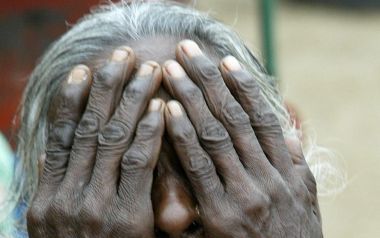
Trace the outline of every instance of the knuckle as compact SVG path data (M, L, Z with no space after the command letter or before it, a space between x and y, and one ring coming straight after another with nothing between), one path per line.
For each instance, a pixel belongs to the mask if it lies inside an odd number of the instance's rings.
M91 204L85 203L81 208L79 214L78 213L78 218L81 222L81 223L85 228L89 228L90 229L94 227L99 228L103 227L104 223L103 221L104 213L103 216L93 204Z
M314 194L310 192L310 189L305 182L301 179L300 179L293 183L293 192L294 198L306 204L310 203L311 199L310 201L311 195Z
M126 144L127 141L126 141L129 137L130 126L129 126L124 122L113 120L112 120L101 132L98 137L98 143L100 147L104 147L122 145Z
M192 60L192 62L193 66L191 67L190 74L193 78L200 78L198 79L203 81L201 82L206 82L210 81L210 82L215 79L221 75L219 70L217 66L210 61L211 60L206 57L202 56L201 57L197 57Z
M296 151L288 146L288 150L290 153L292 161L294 165L302 168L307 167L308 170L308 166L305 157L304 157L302 149L300 149Z
M259 133L257 134L261 134L263 133L269 136L271 135L275 137L282 133L282 129L280 125L279 121L276 115L271 111L262 112L260 111L256 111L251 114L253 116L249 119L251 119L251 123L254 128L255 132Z
M199 67L199 74L202 80L206 82L214 82L220 78L221 76L219 69L213 64L209 62L205 62L205 60Z
M49 143L48 142L47 152L53 152L54 148L66 149L70 149L72 144L73 139L76 127L76 123L74 121L62 119L59 119L56 121L50 126L49 131L48 139Z
M272 194L271 198L272 204L279 204L281 203L286 205L284 206L292 207L296 204L293 194L287 188L287 191L281 191L276 193L272 193Z
M47 218L52 221L57 220L57 218L64 220L72 220L76 218L76 214L73 209L72 210L70 206L67 202L67 199L63 198L56 198L50 205L47 209L46 215L47 213Z
M226 130L218 121L214 120L207 120L203 126L202 127L200 133L200 139L202 143L207 150L213 151L217 150L230 151L232 146L232 143L228 134Z
M269 216L271 204L270 198L262 193L255 193L255 196L252 196L248 201L243 203L244 204L243 210L246 215L250 217L260 217L264 219L262 220L266 220L265 217Z
M305 208L304 204L301 204L294 200L293 199L292 207L291 209L295 211L296 214L300 217L307 217L308 209L310 212L310 208Z
M135 215L133 221L130 221L128 225L130 226L132 231L139 236L140 236L143 234L148 234L146 233L153 229L154 229L153 226L154 222L151 217L150 217L143 215L137 215L136 217Z
M258 84L252 77L249 73L240 71L238 72L236 72L234 76L234 81L239 89L240 90L242 90L242 92L248 92L253 94L254 95L259 95L261 90Z
M222 221L222 218L218 215L212 214L214 215L207 216L209 217L207 221L207 226L208 226L214 230L220 230L223 226L224 221Z
M108 224L112 231L118 233L125 234L129 234L133 237L139 237L143 234L146 234L149 230L150 226L154 224L153 218L153 214L151 213L149 209L142 209L134 207L126 207L124 204L116 203L114 207L109 212L109 216L110 218ZM134 210L137 212L132 213L132 210Z
M122 160L121 165L122 170L127 170L125 171L134 170L145 169L152 168L153 166L153 162L152 157L148 151L149 151L146 145L141 144L139 145L135 145L129 150L127 152L124 156Z
M215 169L212 163L211 159L205 156L201 156L199 157L191 157L189 160L189 170L192 174L197 176L199 178L198 179L206 181L212 176L215 171Z
M255 124L259 126L270 127L271 127L278 124L278 119L274 113L273 111L269 110L262 111L256 110L255 111L253 114L252 119L254 123Z
M137 130L137 136L141 138L150 138L156 136L160 134L160 127L161 121L156 118L149 118L149 120L142 120L139 124Z
M172 136L176 144L177 143L179 145L185 145L193 143L196 141L196 134L194 128L193 128L187 123L183 125L178 125L174 126Z
M222 109L222 116L228 125L230 127L234 128L238 128L241 130L250 130L251 128L249 117L244 111L239 104L235 101L231 103L227 103Z
M307 165L302 165L306 167L304 167L297 170L301 177L303 182L311 194L316 195L317 193L317 183L315 178L311 171Z
M150 226L143 223L139 224L135 224L134 222L133 229L133 230L137 237L141 236L141 234L147 234L147 232L149 232L154 229L152 225L150 225ZM144 221L145 223L147 222L145 221Z
M105 118L105 114L109 107L112 107L112 100L114 92L111 92L111 90L105 90L94 83L92 86L91 92L89 96L87 108L86 110L92 113L96 116L102 119L107 119Z
M216 173L215 168L212 161L207 155L202 153L199 149L194 146L189 148L187 148L189 149L185 152L188 159L186 162L189 164L185 167L187 167L190 174L194 177L202 181L209 181L214 174Z
M279 178L282 176L278 174L274 175L272 175L273 183L273 185L268 187L268 195L272 203L274 204L282 202L288 202L293 198L292 193L290 189L282 178Z
M220 211L218 212L212 212L212 214L207 222L207 225L214 228L214 229L222 232L223 233L231 233L231 231L236 231L235 225L244 223L242 220L243 216L239 213L241 212L232 211L230 207L228 214L227 212ZM237 235L236 232L233 237L243 237L242 234Z
M99 120L97 114L96 116L97 113L90 111L86 111L84 114L82 119L79 124L75 134L76 137L81 138L92 137L97 136L99 128Z

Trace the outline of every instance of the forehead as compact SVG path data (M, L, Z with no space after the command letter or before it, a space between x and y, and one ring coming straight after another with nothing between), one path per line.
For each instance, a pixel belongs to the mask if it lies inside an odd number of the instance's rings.
M155 36L150 36L144 37L138 40L132 40L127 42L127 45L133 49L135 53L136 57L136 68L144 62L150 60L155 61L161 65L166 61L172 59L176 59L175 53L178 43L185 39L180 37L165 35L159 35ZM217 55L210 45L209 47L207 44L195 39L191 39L198 43L200 47L207 56L216 64L218 64L221 58L217 56Z

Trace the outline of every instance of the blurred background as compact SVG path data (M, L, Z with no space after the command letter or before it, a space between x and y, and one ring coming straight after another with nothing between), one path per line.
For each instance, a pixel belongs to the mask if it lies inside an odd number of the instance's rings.
M248 45L266 64L279 80L286 101L291 104L304 124L309 134L313 135L319 144L332 149L336 154L348 176L347 188L337 195L320 198L325 237L344 238L373 238L380 237L380 97L380 0L262 0L198 0L195 4L196 8L205 11L230 26L238 32ZM8 1L0 0L0 130L14 146L11 125L28 75L33 68L38 58L51 41L55 39L67 29L66 24L71 24L99 0L76 1L72 0L41 0L37 1L19 0ZM262 26L268 23L265 31Z

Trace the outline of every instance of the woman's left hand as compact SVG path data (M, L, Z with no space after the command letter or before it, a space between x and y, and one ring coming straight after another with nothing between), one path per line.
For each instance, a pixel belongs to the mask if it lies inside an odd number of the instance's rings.
M281 237L318 238L323 237L322 233L315 180L308 167L299 144L285 139L278 119L263 96L257 83L250 73L244 70L234 57L228 57L223 60L219 69L206 57L193 41L182 41L176 51L178 61L168 61L163 68L166 89L180 102L170 101L165 112L166 126L182 165L192 186L198 201L202 224L207 237Z

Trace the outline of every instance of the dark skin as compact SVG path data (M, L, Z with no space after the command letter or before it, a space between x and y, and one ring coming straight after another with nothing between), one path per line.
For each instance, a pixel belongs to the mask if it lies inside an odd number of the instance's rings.
M128 56L124 59L122 53L114 53L114 59L90 75L90 70L84 66L78 67L89 75L85 81L76 67L64 83L52 106L49 116L50 127L46 153L46 160L36 196L27 214L28 230L30 237L302 237L313 238L323 237L321 227L315 181L304 159L299 140L295 138L285 138L277 119L261 94L256 81L233 57L226 57L216 66L215 57L200 50L196 43L187 40L179 43L175 50L175 60L166 61L161 68L156 62L145 62L145 57L136 57L131 48L123 47ZM173 99L166 103L160 99L152 99L162 82ZM138 69L136 75L132 76L136 58L143 63Z

